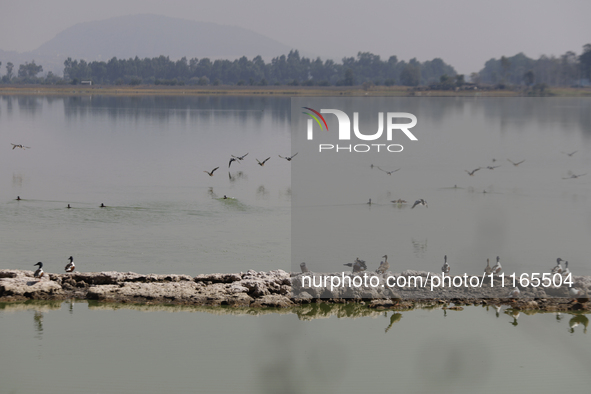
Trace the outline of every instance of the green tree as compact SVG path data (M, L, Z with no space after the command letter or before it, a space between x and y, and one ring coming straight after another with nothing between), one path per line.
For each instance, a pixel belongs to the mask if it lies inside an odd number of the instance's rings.
M579 57L580 68L582 73L582 76L591 79L591 44L586 44L583 48L583 52Z
M8 80L11 80L13 76L13 70L14 66L13 63L9 62L7 62L6 67L6 76Z
M36 65L34 59L31 63L25 62L24 66L23 64L19 65L18 76L20 78L32 78L36 77L37 74L43 71L43 69L41 65Z
M523 76L523 79L526 85L529 86L533 85L535 78L534 72L532 70L528 70Z
M420 69L418 65L409 63L405 66L400 75L400 80L403 86L418 86L420 82Z
M344 79L344 85L347 86L353 86L355 81L353 70L351 68L347 68L345 72Z

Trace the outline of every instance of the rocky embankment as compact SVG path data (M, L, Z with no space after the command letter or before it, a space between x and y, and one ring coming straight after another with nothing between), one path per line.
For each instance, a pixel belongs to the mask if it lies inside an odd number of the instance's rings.
M522 288L519 297L509 299L507 288L485 286L481 289L457 288L431 290L428 285L420 289L415 286L391 288L381 286L354 288L341 287L328 293L326 289L302 286L302 274L278 270L267 272L248 271L244 273L199 275L194 277L187 275L163 275L114 272L53 274L47 272L42 279L34 279L32 271L10 270L0 270L0 302L22 301L31 299L42 300L86 299L106 302L216 306L224 305L249 308L276 307L283 308L314 303L337 303L358 302L377 309L410 309L419 304L447 305L454 304L449 308L458 308L462 305L505 304L521 309L556 311L576 310L591 311L591 303L588 296L576 299L569 297L567 288L544 289ZM585 290L585 294L591 290L591 277L576 277L577 286ZM423 273L409 271L397 275L415 276ZM370 276L380 276L373 273L366 273ZM351 277L357 274L346 273Z

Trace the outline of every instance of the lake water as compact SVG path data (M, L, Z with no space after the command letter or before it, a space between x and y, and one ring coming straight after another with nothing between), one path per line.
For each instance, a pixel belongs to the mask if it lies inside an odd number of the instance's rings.
M446 253L456 273L480 274L487 260L501 254L506 272L548 272L558 256L569 261L575 274L591 275L587 246L591 233L591 174L568 180L569 170L577 176L591 169L591 100L572 98L419 98L376 100L376 107L389 105L418 117L416 145L404 141L405 151L394 156L331 158L331 165L314 168L310 154L302 150L291 163L281 159L301 143L301 135L290 132L292 104L289 98L217 97L0 96L0 269L31 269L40 260L46 272L61 272L71 254L80 271L123 271L188 274L296 268L302 260L332 272L359 255L374 269L384 253L390 256L392 270L438 270ZM324 308L293 311L248 311L229 309L146 307L59 302L0 305L0 393L195 392L358 392L362 390L413 392L497 392L503 390L538 393L589 388L590 343L584 319L573 315L538 314L518 316L475 307L459 312L418 310L399 313ZM391 204L397 199L427 199L429 208ZM353 186L334 194L331 185L341 186L348 175ZM465 170L501 164L494 170L483 169L469 177ZM227 166L232 155L246 155L242 162ZM341 234L358 237L359 242L342 242ZM344 102L331 99L325 104L337 109ZM302 188L300 175L314 174ZM526 161L515 168L508 160ZM255 160L271 159L262 168ZM213 177L203 173L219 166ZM376 167L390 171L401 168L390 176ZM325 105L313 99L308 106ZM12 149L11 143L30 147Z
M363 391L417 393L496 393L503 391L529 393L548 393L566 390L586 392L591 381L588 371L591 360L591 343L587 316L549 313L528 315L503 308L497 313L496 308L468 307L464 311L418 310L399 312L370 310L362 306L310 306L292 310L244 310L228 308L202 308L158 306L137 306L75 302L0 304L0 392L5 393L191 393L309 393L313 392L356 393Z

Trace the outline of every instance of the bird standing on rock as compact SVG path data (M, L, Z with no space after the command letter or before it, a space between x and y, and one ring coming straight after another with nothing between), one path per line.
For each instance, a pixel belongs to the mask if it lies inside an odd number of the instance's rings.
M450 266L447 262L447 257L445 254L444 259L444 264L441 269L442 269L442 272L447 274L448 273L450 272Z
M44 272L42 268L43 264L42 262L39 262L33 266L39 266L39 267L34 273L34 277L38 279L40 279L43 277L44 273Z
M71 255L69 258L69 262L65 267L65 271L68 272L73 272L75 269L75 264L73 262L73 258Z
M310 271L309 270L307 267L305 262L302 262L300 265L300 266L302 273L306 273Z
M493 265L492 272L493 274L497 275L502 271L502 267L500 263L500 259L498 255L497 257L497 261L495 265L494 267Z
M387 260L388 255L383 255L384 261L381 262L376 272L382 274L386 272L389 268L389 264Z
M343 265L351 267L353 268L352 273L361 272L367 269L366 263L364 260L360 260L357 256L354 263L347 263Z

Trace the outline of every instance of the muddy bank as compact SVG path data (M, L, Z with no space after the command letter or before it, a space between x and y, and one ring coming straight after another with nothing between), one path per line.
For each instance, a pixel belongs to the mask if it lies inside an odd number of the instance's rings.
M467 288L436 289L411 287L384 288L380 286L355 288L339 288L330 293L324 288L302 287L302 274L289 273L282 270L264 272L248 271L244 273L199 275L194 277L187 275L163 275L114 272L57 274L47 273L41 280L35 279L32 271L10 270L0 270L0 302L32 300L51 300L82 299L116 303L192 305L197 306L230 306L246 308L261 308L265 307L286 308L302 305L317 304L337 304L356 303L375 309L409 310L419 305L443 306L450 309L460 309L464 305L509 305L516 309L550 311L591 311L591 303L588 297L577 298L569 297L568 288L522 288L518 298L508 298L508 288L485 286L481 289ZM591 291L591 277L574 277L576 286L587 292ZM427 274L407 271L396 275L405 276ZM386 277L372 273L366 274L382 280ZM345 273L352 278L355 274Z

